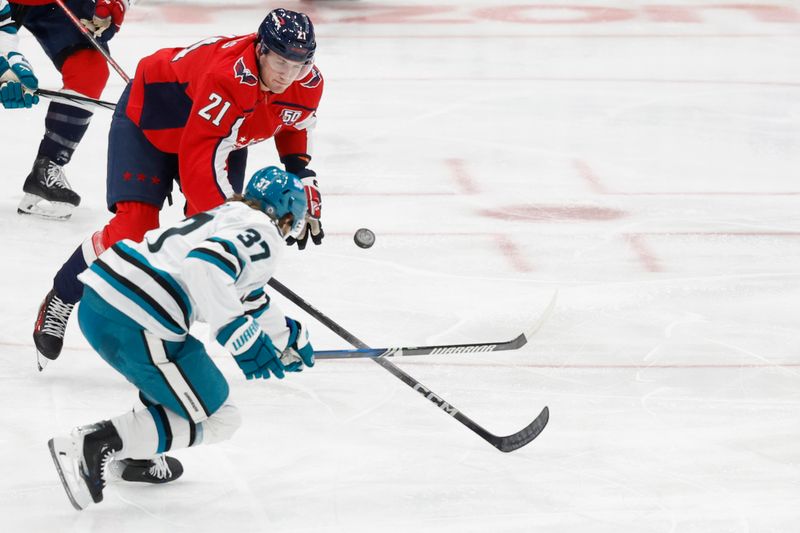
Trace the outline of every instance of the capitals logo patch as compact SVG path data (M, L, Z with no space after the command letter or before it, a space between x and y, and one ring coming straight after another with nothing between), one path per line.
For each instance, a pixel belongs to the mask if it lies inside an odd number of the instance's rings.
M295 110L289 109L283 109L280 116L283 123L288 126L292 125L302 116L302 111Z
M311 76L307 81L301 83L301 86L306 88L311 89L318 87L322 81L322 77L320 73L316 67L312 67Z
M240 83L245 85L252 86L256 86L258 83L258 78L245 66L243 58L240 57L237 61L234 66L234 71L235 77L239 79Z

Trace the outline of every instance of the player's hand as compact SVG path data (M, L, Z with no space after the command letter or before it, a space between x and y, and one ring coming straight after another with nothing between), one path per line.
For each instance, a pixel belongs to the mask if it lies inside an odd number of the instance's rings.
M124 19L126 11L129 5L127 0L97 0L95 6L95 11L91 20L85 19L80 20L94 35L97 38L101 37L106 30L113 24L115 28L115 31L119 29Z
M322 228L320 219L321 215L321 194L315 176L309 176L302 179L306 195L308 205L305 224L299 235L295 238L290 236L286 241L290 245L297 243L299 249L302 250L306 247L309 236L315 245L320 245L324 236L324 232Z
M15 52L10 52L7 58L0 55L0 101L4 108L29 108L38 103L40 98L34 93L38 88L38 80L33 73L31 66L22 54Z
M284 365L287 372L299 372L303 370L303 365L310 368L314 366L314 351L309 339L308 331L301 323L291 318L286 317L286 323L290 330L289 342L286 348L281 355L281 361Z
M256 378L267 379L272 375L281 380L284 376L284 366L279 357L279 353L269 337L261 329L260 325L250 316L241 316L221 328L216 337L218 342L230 352L248 380Z

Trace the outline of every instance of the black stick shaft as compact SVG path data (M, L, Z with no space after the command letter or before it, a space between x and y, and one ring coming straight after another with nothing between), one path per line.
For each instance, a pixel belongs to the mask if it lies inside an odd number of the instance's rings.
M509 452L523 446L535 438L544 428L549 417L549 412L546 407L534 422L516 434L508 437L499 437L490 433L414 378L384 358L371 359L433 403L442 410L501 451ZM273 278L267 282L272 288L348 342L358 348L369 348L366 344L328 317L277 280Z
M95 106L105 108L113 111L116 107L116 103L96 99L80 95L60 91L56 91L44 89L37 89L35 93L40 96L56 101L67 102Z
M122 78L126 83L130 82L130 79L118 63L114 60L103 46L99 43L90 30L83 25L80 21L69 9L62 0L54 0L64 12L65 14L76 27L104 57L109 64Z

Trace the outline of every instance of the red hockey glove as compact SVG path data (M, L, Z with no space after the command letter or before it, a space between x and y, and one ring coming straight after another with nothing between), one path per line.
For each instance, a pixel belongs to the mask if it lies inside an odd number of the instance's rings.
M321 194L319 190L317 182L314 176L310 176L301 179L304 186L308 205L308 217L319 220L321 216Z
M94 15L91 21L86 19L81 19L81 21L89 30L93 32L95 37L100 37L104 31L110 27L113 22L116 30L119 30L124 18L128 5L128 0L97 0L96 2Z
M287 244L292 245L296 243L301 251L306 247L309 236L316 246L320 244L325 235L321 225L321 195L315 177L312 175L301 179L304 185L308 206L306 216L306 223L297 238L291 237L287 238Z

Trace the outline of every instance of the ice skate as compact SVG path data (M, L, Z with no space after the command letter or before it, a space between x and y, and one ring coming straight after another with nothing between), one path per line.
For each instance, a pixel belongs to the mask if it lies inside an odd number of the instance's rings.
M110 477L130 482L141 482L155 484L169 483L179 478L183 472L182 464L175 458L164 455L159 455L151 459L128 459L115 460L109 463L108 470Z
M18 206L18 213L35 215L46 219L65 220L69 219L75 207L80 204L80 196L72 190L63 171L63 167L45 156L41 156L36 159L32 170L25 180L23 188L24 195Z
M63 486L72 505L78 510L83 510L93 502L98 503L103 500L103 489L105 485L104 470L106 464L122 446L121 438L111 422L105 421L96 424L76 428L69 437L53 438L48 442L49 449Z
M41 372L49 361L57 359L63 349L63 340L68 320L76 304L69 304L62 301L55 293L54 288L47 295L39 308L33 334L37 355L37 365Z

